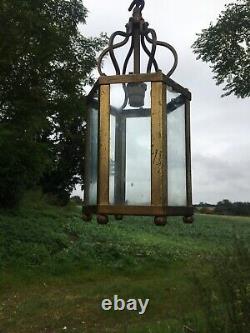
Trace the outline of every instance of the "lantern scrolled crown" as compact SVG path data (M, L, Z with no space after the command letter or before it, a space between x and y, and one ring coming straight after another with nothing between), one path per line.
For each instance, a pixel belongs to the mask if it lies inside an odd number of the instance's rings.
M166 43L157 41L156 34L143 19L141 12L144 6L144 1L135 1L131 5L133 15L126 26L126 32L116 32L111 36L108 48L101 53L98 64L100 76L88 97L85 172L85 181L83 217L86 221L90 220L93 214L97 214L97 221L102 224L108 223L108 215L113 215L120 220L125 215L144 215L154 216L156 225L165 225L167 216L184 216L184 222L191 222L193 214L191 176L190 123L190 109L191 93L180 85L170 78L177 65L177 54L173 47ZM159 68L155 56L157 45L166 47L173 53L174 63L169 72L165 76ZM131 38L131 45L123 63L122 71L115 56L114 50L126 44ZM101 71L103 58L109 53L116 75L107 75ZM142 49L148 58L146 73L141 73L141 53ZM128 72L128 67L133 54L133 72ZM116 35L125 38L122 42L114 43Z

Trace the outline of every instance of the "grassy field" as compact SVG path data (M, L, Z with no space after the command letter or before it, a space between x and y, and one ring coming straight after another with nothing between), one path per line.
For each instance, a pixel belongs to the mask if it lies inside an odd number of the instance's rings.
M22 209L10 212L0 212L0 333L56 333L63 332L88 333L97 332L158 333L190 332L183 329L185 325L201 333L229 332L236 333L249 332L249 324L250 272L249 264L250 218L219 216L197 215L193 225L184 225L180 218L171 218L166 227L155 227L151 218L136 218L128 217L121 221L112 221L106 226L99 226L95 221L86 224L81 219L81 208L74 206L59 208L48 205L36 199L33 204L25 204ZM116 294L125 299L132 298L149 298L150 302L145 314L141 316L136 312L102 311L100 302L105 298L111 298Z

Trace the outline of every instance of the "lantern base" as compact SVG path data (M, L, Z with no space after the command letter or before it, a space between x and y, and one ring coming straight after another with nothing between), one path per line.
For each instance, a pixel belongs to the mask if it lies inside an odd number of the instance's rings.
M83 206L83 219L86 221L91 221L92 215L95 215L99 224L107 224L109 221L109 216L113 216L115 220L122 220L126 216L150 216L154 217L154 223L157 225L167 225L167 218L170 216L176 216L183 217L183 222L188 224L192 224L194 220L194 210L192 206L185 206L181 207L177 206L140 206L118 205L96 205L94 206Z
M184 216L183 218L183 222L186 224L192 224L194 221L194 217L192 216Z
M109 217L106 215L97 215L97 223L101 225L106 225L109 221Z
M167 218L164 216L155 216L154 221L155 225L160 226L165 226L167 223Z

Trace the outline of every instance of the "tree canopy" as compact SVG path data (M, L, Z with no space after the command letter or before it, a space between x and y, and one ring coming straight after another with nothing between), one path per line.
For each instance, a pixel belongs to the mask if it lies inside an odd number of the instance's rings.
M194 51L198 56L197 58L210 63L217 85L224 83L224 96L232 94L242 98L249 97L250 95L250 0L238 0L234 3L232 3L225 6L225 10L220 14L216 24L209 23L210 25L207 29L203 29L201 33L196 35L198 36L192 47Z
M0 206L16 203L26 189L35 184L40 183L45 191L55 193L64 201L68 199L69 195L82 172L84 128L84 86L92 81L91 72L96 65L96 53L104 47L106 40L104 36L97 38L86 38L79 31L79 24L85 24L87 11L80 0L25 0L21 1L11 0L1 0L0 5L0 20L1 24L0 37L1 42L0 47Z

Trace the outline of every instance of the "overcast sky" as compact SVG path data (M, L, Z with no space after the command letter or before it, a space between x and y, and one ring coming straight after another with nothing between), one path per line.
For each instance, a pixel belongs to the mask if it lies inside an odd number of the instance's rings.
M250 133L249 129L250 121L250 99L238 99L233 96L221 98L223 92L221 86L216 86L213 76L208 64L198 61L192 51L191 46L196 38L195 34L200 32L202 28L207 28L210 22L215 22L219 14L223 9L225 4L233 1L217 0L147 0L143 13L143 17L156 32L159 40L165 41L174 46L179 56L179 62L176 72L172 75L173 79L191 91L193 98L191 106L192 154L193 188L193 200L195 204L203 201L214 203L225 198L234 201L250 201ZM105 32L109 35L117 30L125 30L125 25L128 21L130 14L127 10L132 0L84 0L83 2L88 11L87 24L83 26L82 31L85 36L98 36L101 32ZM160 56L160 67L165 73L171 64L164 63L164 49Z

